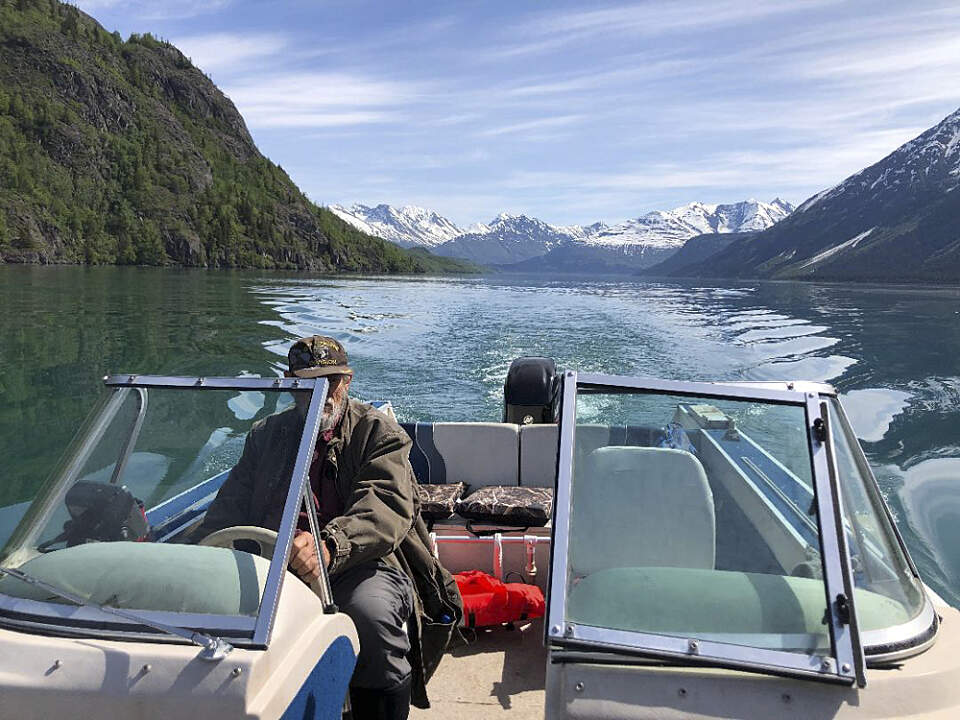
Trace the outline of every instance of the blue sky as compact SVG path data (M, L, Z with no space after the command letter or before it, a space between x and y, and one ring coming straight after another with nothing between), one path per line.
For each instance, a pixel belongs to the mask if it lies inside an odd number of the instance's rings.
M82 0L76 3L112 31L153 33L176 44L235 101L262 152L283 167L316 203L414 204L430 208L461 224L488 220L498 212L523 213L557 224L617 221L696 200L713 203L780 196L795 203L863 168L960 107L960 5L954 3L809 0L671 0L624 3L498 1L397 2L384 0Z

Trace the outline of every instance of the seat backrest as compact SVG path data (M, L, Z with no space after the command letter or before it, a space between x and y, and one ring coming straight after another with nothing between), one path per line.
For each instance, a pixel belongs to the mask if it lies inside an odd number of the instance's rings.
M520 426L520 485L525 486L554 488L556 479L556 468L559 440L559 427L550 423Z
M569 548L570 567L575 574L586 575L607 568L645 566L713 568L715 561L715 519L713 498L703 466L690 452L675 449L623 446L606 446L592 451L574 472Z
M461 423L434 423L433 428L433 442L445 465L447 483L464 482L472 487L501 485L516 486L519 482L519 428L516 424L504 423L465 422Z
M446 469L443 457L436 448L433 438L433 423L401 423L401 427L405 430L413 442L410 454L410 462L417 480L421 484L446 484Z

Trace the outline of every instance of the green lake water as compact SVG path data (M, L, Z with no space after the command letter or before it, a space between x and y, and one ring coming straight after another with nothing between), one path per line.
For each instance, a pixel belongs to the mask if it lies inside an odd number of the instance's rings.
M500 420L503 380L511 359L523 355L548 355L564 368L689 380L752 380L797 379L828 381L837 386L913 556L928 584L957 606L960 598L960 289L929 287L867 287L789 283L668 283L615 278L536 277L515 275L451 278L328 278L276 273L153 269L4 266L0 276L0 508L25 501L45 478L101 390L101 377L109 372L197 375L275 374L283 367L286 349L293 338L314 333L334 335L346 345L358 375L352 387L363 400L389 399L403 420Z

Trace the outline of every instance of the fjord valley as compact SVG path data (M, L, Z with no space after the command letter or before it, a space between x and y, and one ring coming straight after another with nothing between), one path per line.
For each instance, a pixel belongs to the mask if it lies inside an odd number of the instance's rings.
M641 274L651 277L735 278L957 284L960 280L960 194L954 192L960 185L960 113L959 109L881 160L837 184L812 196L797 207L779 198L764 203L753 199L716 206L696 201L669 211L653 211L635 219L609 224L602 221L586 226L560 226L522 215L501 214L489 223L460 228L437 212L416 207L367 206L331 207L332 211L357 228L407 247L428 247L437 254L466 258L507 271Z
M283 170L260 153L235 105L174 46L145 33L124 39L116 32L110 33L76 7L53 0L0 0L0 262L168 265L281 268L317 271L416 272L465 270L468 265L420 251L410 252L361 232L309 201Z
M476 223L462 228L436 212L413 206L395 208L384 204L373 207L356 204L349 208L333 205L330 209L356 228L406 247L426 247L438 255L463 258L510 272L557 272L630 274L654 265L676 253L689 238L702 234L730 239L737 234L768 228L792 212L793 206L779 197L768 203L752 199L730 204L709 204L696 201L668 211L658 210L621 222L598 221L589 225L559 226L533 217L501 213L488 223Z

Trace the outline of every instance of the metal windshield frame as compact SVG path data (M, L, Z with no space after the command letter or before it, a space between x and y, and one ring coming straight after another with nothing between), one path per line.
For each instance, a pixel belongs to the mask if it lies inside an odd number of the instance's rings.
M813 388L785 389L785 383L771 386L670 381L569 371L564 373L551 563L545 640L547 645L565 649L588 649L665 658L686 662L847 684L865 684L862 648L853 649L858 638L850 560L847 549L841 538L843 530L841 501L829 460L829 423L821 417L820 396ZM610 629L567 622L567 578L576 419L576 398L580 387L689 396L720 399L753 400L804 408L807 427L824 570L825 608L829 608L831 652L808 654L760 648L685 636Z
M140 395L138 414L130 434L134 439L142 423L146 400L144 396L149 389L302 392L310 391L311 397L285 503L274 553L271 559L257 615L249 617L209 614L145 611L136 614L157 622L194 628L222 635L237 647L266 648L269 643L287 567L287 558L305 492L312 452L319 430L319 423L329 387L327 379L198 377L122 374L103 377L104 386L119 391L109 399L73 454L56 484L33 513L29 509L21 522L48 513L60 502L75 476L117 412L126 394L125 389L135 389ZM0 595L0 625L53 634L74 635L167 641L163 635L153 633L150 628L89 607L76 607L21 599ZM8 542L28 540L31 534L30 527L40 526L32 520L24 529L25 535L15 532ZM133 446L128 439L119 461L126 461ZM321 562L321 573L326 576L326 569Z

